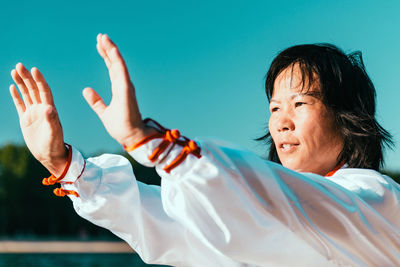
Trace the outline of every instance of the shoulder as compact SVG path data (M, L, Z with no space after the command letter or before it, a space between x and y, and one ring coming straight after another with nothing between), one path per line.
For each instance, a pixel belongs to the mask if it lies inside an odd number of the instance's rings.
M389 177L380 173L380 172L371 169L349 168L342 168L335 173L332 177L329 177L329 180L340 185L348 190L355 192L363 198L368 198L372 197L376 198L378 196L383 197L386 193L390 192L394 192L399 193L399 185L396 183Z

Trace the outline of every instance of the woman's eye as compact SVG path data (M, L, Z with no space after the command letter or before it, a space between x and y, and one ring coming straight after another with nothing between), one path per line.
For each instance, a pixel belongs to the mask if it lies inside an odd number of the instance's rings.
M271 112L275 112L279 110L279 108L277 107L273 107L275 108L271 108Z
M295 107L299 107L307 103L303 102L296 102L295 105Z

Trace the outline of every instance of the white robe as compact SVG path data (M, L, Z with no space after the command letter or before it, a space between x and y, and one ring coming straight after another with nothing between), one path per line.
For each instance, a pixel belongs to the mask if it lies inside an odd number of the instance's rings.
M107 154L85 160L77 150L73 148L72 161L66 176L62 181L62 188L79 192L80 197L70 196L75 209L80 216L102 227L109 229L136 250L145 262L180 266L400 266L400 187L392 179L373 170L345 168L340 169L332 177L323 177L315 174L294 172L279 165L262 159L252 152L210 140L197 142L201 148L201 158L190 155L168 174L162 168L175 159L182 149L179 145L171 145L153 164L147 158L163 139L155 139L129 153L140 163L149 166L155 166L162 179L161 187L144 184L136 181L130 163L122 156Z

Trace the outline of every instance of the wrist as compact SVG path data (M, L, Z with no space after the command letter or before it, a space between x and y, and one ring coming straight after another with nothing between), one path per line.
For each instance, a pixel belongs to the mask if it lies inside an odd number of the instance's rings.
M138 128L126 137L119 143L124 147L129 147L133 146L137 143L144 139L144 138L157 132L157 131L155 128L147 126L144 124L142 124L142 126Z
M50 159L41 161L42 165L53 175L57 177L61 176L68 164L69 155L70 151L64 144L63 148L64 148L60 153L60 154L56 156L52 156Z

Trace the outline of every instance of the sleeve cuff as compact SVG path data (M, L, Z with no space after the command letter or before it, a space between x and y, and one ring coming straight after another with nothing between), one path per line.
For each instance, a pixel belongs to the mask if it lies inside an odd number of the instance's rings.
M80 177L84 170L85 164L85 160L79 151L75 148L71 146L72 151L72 155L70 164L68 170L65 175L63 179L59 182L62 183L72 183L74 182Z
M158 133L146 137L131 147L125 149L136 161L143 165L150 167L156 166L162 168L166 173L170 173L175 168L182 164L188 156L194 156L197 158L201 158L201 150L195 141L189 139L181 135L179 131L175 129L173 130L167 129L151 119L143 120L147 125L156 129Z
M152 154L154 150L158 148L161 143L163 142L163 138L156 138L137 148L133 150L128 152L137 162L145 166L150 167L155 167L161 160L165 158L171 148L173 144L170 144L168 148L160 155L157 161L151 161L149 158Z

